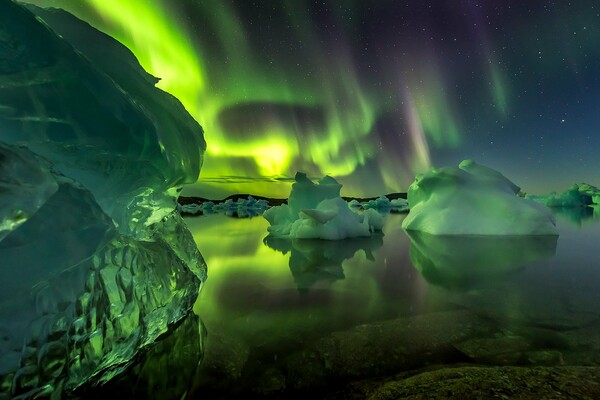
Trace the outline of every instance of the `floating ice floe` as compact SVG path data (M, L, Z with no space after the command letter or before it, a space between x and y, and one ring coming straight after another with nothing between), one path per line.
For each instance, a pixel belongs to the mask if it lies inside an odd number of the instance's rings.
M297 173L287 204L270 208L263 215L271 225L268 230L275 237L280 237L302 239L321 239L336 240L354 237L364 237L369 236L375 231L381 230L383 226L383 216L373 209L366 210L361 214L355 213L340 196L341 185L334 179L328 176L324 177L316 184L306 177L305 173Z
M521 189L497 171L466 159L457 166L434 169L418 176L408 189L408 202L411 210L402 225L404 229L426 232L436 235L557 235L554 216L549 208L534 201L517 196Z
M566 208L581 207L586 207L593 204L600 205L600 189L588 184L583 183L581 184L575 184L564 192L559 194L555 192L552 192L546 195L531 195L529 194L525 196L527 198L545 205L549 207L562 207Z
M408 211L408 203L406 199L398 198L390 201L387 196L382 196L362 203L355 199L351 200L348 204L351 208L369 209L373 209L384 213L393 212L403 212Z
M208 201L200 203L194 203L182 205L178 208L182 214L192 215L203 214L201 215L216 214L223 214L229 216L233 216L241 218L251 218L263 214L264 211L269 208L269 202L263 199L258 200L250 195L247 199L241 198L236 200L230 199L216 204L212 201Z

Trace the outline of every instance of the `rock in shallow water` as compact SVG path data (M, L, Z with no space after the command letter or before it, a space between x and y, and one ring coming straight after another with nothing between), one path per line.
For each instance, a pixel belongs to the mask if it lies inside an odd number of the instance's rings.
M420 315L358 326L346 331L336 332L320 339L311 346L290 357L288 361L288 371L294 371L288 375L287 387L295 389L321 388L333 382L340 382L372 376L378 376L442 361L448 357L453 358L457 356L453 344L461 342L471 337L475 337L487 332L491 327L477 316L465 311L447 311Z
M139 353L189 313L207 270L191 235L174 209L180 186L197 178L205 145L201 129L176 99L154 87L155 80L143 71L131 53L115 41L61 10L47 11L33 8L47 23L12 1L1 1L0 6L0 184L0 390L0 398L57 397L111 380L131 365ZM94 50L76 37L100 37ZM102 62L97 59L102 52L115 56ZM70 28L58 35L49 26L60 23L55 29Z
M476 367L468 366L445 368L423 372L407 378L388 378L370 382L366 381L356 384L338 396L330 396L329 399L364 398L372 400L453 398L460 399L592 399L600 397L600 367L540 367L534 368L512 367Z

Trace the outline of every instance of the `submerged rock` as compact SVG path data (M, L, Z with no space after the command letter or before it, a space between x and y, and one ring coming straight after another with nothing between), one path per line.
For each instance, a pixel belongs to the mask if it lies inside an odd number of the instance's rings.
M0 398L69 397L112 380L134 364L145 350L189 313L207 270L191 235L174 208L181 185L197 178L205 145L201 129L176 99L153 86L157 81L142 70L132 54L119 43L63 11L31 8L38 16L13 1L1 1L0 10L0 198Z
M288 370L294 373L289 375L287 384L289 388L302 389L325 387L329 383L382 375L424 366L431 363L439 363L448 358L455 360L459 356L453 345L479 335L490 329L489 325L477 316L465 311L449 311L432 313L358 326L346 331L336 332L320 339L300 353L290 357L288 364Z
M516 367L490 367L464 366L441 368L406 376L383 378L372 381L363 381L355 384L337 396L329 396L330 399L344 399L356 395L373 400L454 398L459 399L569 399L592 399L600 397L600 367L538 367L534 368Z

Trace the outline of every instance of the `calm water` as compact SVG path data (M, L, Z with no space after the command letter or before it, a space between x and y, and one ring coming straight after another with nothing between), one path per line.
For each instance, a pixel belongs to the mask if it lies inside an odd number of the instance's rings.
M290 387L305 389L313 384L310 377L314 375L322 382L331 376L337 382L390 373L431 364L461 362L498 365L600 365L600 220L591 209L587 212L557 212L560 238L458 239L406 234L401 228L403 215L388 215L382 236L338 242L318 241L279 241L267 238L267 223L263 218L238 219L217 215L190 218L186 220L208 265L208 279L194 308L207 328L206 356L198 378L198 386L218 390L252 390L262 393L273 393Z

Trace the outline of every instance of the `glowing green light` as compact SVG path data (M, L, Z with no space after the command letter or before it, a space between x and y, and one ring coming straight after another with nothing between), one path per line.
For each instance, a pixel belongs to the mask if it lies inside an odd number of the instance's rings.
M105 30L112 36L133 50L144 68L161 79L158 86L177 97L193 115L197 110L197 97L202 91L205 84L198 55L187 35L178 25L170 22L167 11L158 0L147 0L142 8L138 0L121 0L117 1L103 0L87 0L90 5L103 17L106 22Z
M342 244L323 241L300 241L295 248L285 254L266 246L263 242L268 224L263 218L243 219L230 218L219 215L187 218L186 222L209 268L208 279L198 298L194 310L202 319L209 332L235 338L251 347L264 345L266 331L270 342L284 343L307 332L324 332L354 321L362 323L383 318L389 312L390 298L386 291L385 277L388 264L380 255L385 245L383 238L360 238L356 253L339 265L332 265L332 248L352 245L352 240ZM398 220L386 228L385 240L389 240L389 251L406 259L408 255L408 242ZM418 304L423 280L417 279L408 283L400 296L405 299L408 291ZM310 284L307 291L299 293L299 289L306 281ZM405 308L404 301L393 301L399 310ZM337 279L328 279L327 274L333 270ZM298 251L295 265L291 251ZM373 258L368 259L365 251L369 249ZM293 268L299 264L307 268Z
M374 137L373 128L380 117L397 111L401 106L380 99L392 97L385 90L369 88L360 78L349 46L339 46L334 53L323 44L312 16L296 2L285 2L280 5L283 17L290 17L289 40L306 43L305 53L292 65L285 55L275 55L275 59L264 59L264 46L245 31L245 22L229 2L190 2L185 5L193 8L194 19L186 19L181 8L165 0L148 0L141 7L139 0L84 0L76 3L66 0L28 0L43 6L53 5L65 8L120 41L133 51L144 68L161 79L159 87L177 97L204 129L207 148L199 181L212 182L221 177L247 177L268 178L291 177L300 169L313 176L332 175L340 178L350 176L361 166L371 162L371 168L379 168L385 188L378 187L376 191L398 190L412 181L412 174L428 168L429 158L426 137L431 137L437 146L458 145L459 139L458 128L437 70L427 71L420 79L427 85L411 90L420 128L426 135L413 135L406 154L415 153L399 167L393 149L388 153ZM282 184L274 192L268 180L255 185L229 184L230 192L247 192L266 195L285 195L290 185ZM346 193L365 194L367 182L346 188ZM197 23L202 23L202 31L197 31Z
M460 129L456 121L453 103L445 91L446 86L443 81L441 72L436 67L432 65L428 71L422 71L423 75L413 79L413 84L410 91L423 130L436 147L457 147L461 142Z
M374 107L362 89L348 59L341 58L323 70L323 75L309 82L298 76L291 76L256 59L252 47L234 10L225 2L207 4L201 3L199 7L214 16L216 37L227 56L228 62L202 71L200 64L201 55L192 45L188 34L168 11L163 2L155 0L141 7L133 0L121 2L117 5L110 1L86 0L104 18L95 24L132 49L146 69L163 79L159 87L177 96L204 128L208 147L202 177L211 178L226 175L242 176L252 172L260 176L293 175L295 169L300 169L303 158L319 168L312 173L342 176L351 174L357 166L365 163L372 149L367 138L377 116ZM287 125L276 115L272 117L267 131L249 132L243 137L233 137L218 120L222 112L239 104L261 103L278 103L292 105L311 105L324 110L324 124L311 130ZM305 137L304 154L300 154L298 137Z
M508 110L508 103L506 89L506 85L500 71L495 64L491 64L490 68L490 72L492 83L492 95L494 100L494 104L502 114L506 114Z

